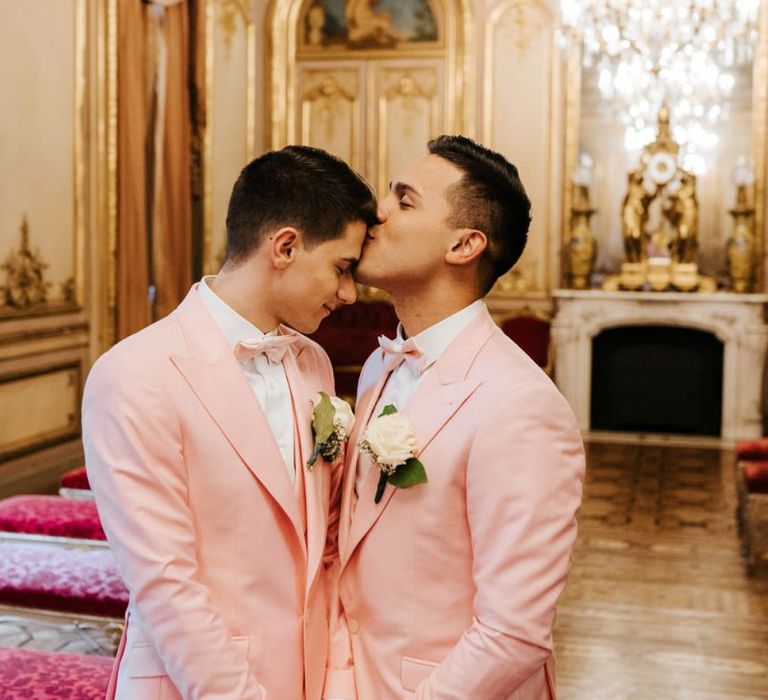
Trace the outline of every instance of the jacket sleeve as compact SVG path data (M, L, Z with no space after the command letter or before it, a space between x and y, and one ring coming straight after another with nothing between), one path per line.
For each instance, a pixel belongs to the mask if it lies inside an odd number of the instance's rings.
M548 660L551 654L556 602L564 587L576 534L575 514L580 504L585 464L582 441L569 407L560 394L544 384L523 385L504 401L496 405L471 444L466 473L467 514L473 547L473 576L476 588L472 623L449 654L419 686L415 694L418 700L506 699Z
M151 371L134 355L124 350L118 354L111 353L95 364L86 384L83 406L83 435L87 469L103 525L136 609L170 677L182 696L191 700L223 699L266 700L267 694L236 647L205 586L199 581L196 554L196 536L188 494L183 438L176 411L160 385L151 380Z

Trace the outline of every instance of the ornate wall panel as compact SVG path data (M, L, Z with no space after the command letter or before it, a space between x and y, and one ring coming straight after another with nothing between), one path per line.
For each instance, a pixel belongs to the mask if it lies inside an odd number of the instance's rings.
M298 75L299 109L299 119L298 126L301 143L326 149L346 161L359 170L364 169L364 157L363 110L365 102L364 87L364 74L361 66L352 64L348 68L336 62L324 66L300 67Z
M80 392L82 369L79 364L53 365L43 372L34 373L29 371L20 375L0 378L0 412L4 416L0 432L0 457L15 456L50 442L75 437L79 432Z
M558 278L557 263L560 234L560 160L562 156L561 139L559 131L561 106L560 81L562 58L554 43L557 20L549 5L535 0L508 0L491 6L485 26L482 140L503 154L517 166L532 203L532 223L525 253L515 269L498 282L496 292L535 298L544 298Z
M472 6L468 0L423 0L341 3L331 0L275 0L269 4L268 18L270 38L267 69L271 78L266 87L269 144L273 149L297 141L326 148L349 160L382 192L391 177L418 153L424 153L427 140L443 131L474 134L474 101L471 97L474 59L469 47L474 28ZM323 82L331 74L334 82ZM350 77L357 72L357 82Z
M58 472L81 461L79 405L83 382L91 361L111 343L112 330L116 187L116 94L115 90L116 0L47 0L27 5L0 3L0 92L3 96L0 125L3 136L3 155L0 166L0 412L0 495L22 488L54 488Z
M445 96L441 62L434 62L431 66L422 61L417 63L404 62L375 64L371 67L372 98L368 103L371 116L369 120L370 130L369 142L376 145L375 151L370 149L367 171L370 175L375 173L374 187L379 194L387 193L390 180L411 165L416 157L426 153L426 144L429 139L443 132Z
M82 3L77 0L34 3L21 13L15 3L0 3L0 43L4 68L0 73L0 92L3 96L3 108L0 112L0 131L3 135L3 156L0 161L0 255L4 260L0 314L38 307L47 302L50 307L76 304L82 271L79 267L83 242L83 183L77 177L82 161L82 132L78 117L82 104Z
M263 30L257 10L249 0L206 0L207 20L206 72L207 76L208 118L204 149L204 212L204 273L216 273L222 261L226 239L225 219L231 189L238 174L245 164L261 150L261 139L257 136L262 123L257 123L257 88L262 64L257 52L257 31Z

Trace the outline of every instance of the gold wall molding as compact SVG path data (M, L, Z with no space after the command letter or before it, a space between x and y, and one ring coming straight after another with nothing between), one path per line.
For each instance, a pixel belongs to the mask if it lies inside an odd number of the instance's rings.
M0 413L5 417L0 424L0 460L12 459L37 450L77 437L80 430L80 409L82 378L82 365L78 362L69 362L8 374L0 377Z

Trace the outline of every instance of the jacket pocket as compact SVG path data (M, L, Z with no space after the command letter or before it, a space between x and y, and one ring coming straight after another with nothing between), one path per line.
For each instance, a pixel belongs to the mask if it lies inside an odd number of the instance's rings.
M149 678L169 675L162 661L153 644L148 642L138 642L132 646L124 662L127 676L131 678ZM243 661L248 661L249 640L247 636L232 637L232 639Z
M410 657L401 657L401 671L400 676L402 688L407 691L411 692L415 692L420 683L430 676L433 671L439 664Z

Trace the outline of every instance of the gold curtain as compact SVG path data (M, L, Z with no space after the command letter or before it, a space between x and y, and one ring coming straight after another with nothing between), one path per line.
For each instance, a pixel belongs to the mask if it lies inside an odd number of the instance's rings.
M190 3L180 0L166 0L142 5L141 0L121 0L120 5L118 152L119 194L117 274L118 278L118 337L124 337L172 311L187 292L192 282L192 105L189 81L194 79L190 54ZM196 53L205 51L194 40L191 46ZM154 301L149 298L150 284L154 287ZM196 25L192 31L200 34Z
M191 150L192 140L189 80L189 19L187 2L180 2L164 9L163 36L165 47L164 81L158 81L158 86L164 85L163 109L157 112L157 129L162 132L156 142L162 144L155 156L155 190L152 235L152 276L156 289L155 318L165 316L177 306L191 285Z
M146 194L146 157L145 148L148 129L148 108L145 89L146 44L145 40L144 9L139 0L121 0L118 4L118 157L118 200L116 256L116 287L117 295L116 330L118 339L137 331L150 322L151 311L148 299L149 274L147 265L148 249L146 230L147 203Z

